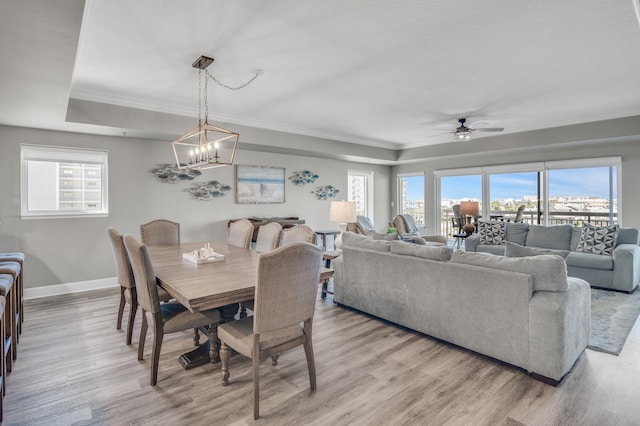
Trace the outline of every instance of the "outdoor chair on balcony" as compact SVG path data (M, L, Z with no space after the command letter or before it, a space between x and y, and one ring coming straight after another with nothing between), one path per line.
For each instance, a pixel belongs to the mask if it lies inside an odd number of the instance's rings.
M462 233L462 226L463 228L465 222L463 217L461 216L460 211L460 205L458 204L454 204L456 205L452 205L453 217L451 218L452 220L453 229L457 229L458 234Z
M515 217L505 219L509 222L514 222L519 223L523 222L523 217L524 213L525 205L520 205L517 210Z

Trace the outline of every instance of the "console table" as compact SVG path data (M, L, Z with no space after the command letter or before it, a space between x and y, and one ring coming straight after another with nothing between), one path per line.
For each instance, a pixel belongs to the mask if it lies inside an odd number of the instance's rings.
M254 229L252 239L253 242L256 242L257 238L258 231L260 226L265 225L272 222L276 222L280 224L283 229L292 227L300 224L304 224L306 220L301 220L297 217L251 217L246 219L253 223ZM228 221L228 226L232 223L236 221L242 219L233 219Z

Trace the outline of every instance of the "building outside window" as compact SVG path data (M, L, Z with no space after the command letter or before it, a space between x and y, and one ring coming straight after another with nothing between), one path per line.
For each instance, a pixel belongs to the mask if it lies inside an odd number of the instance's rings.
M362 171L348 170L348 201L355 202L356 204L356 215L364 216L367 217L373 221L373 172L367 171Z
M397 214L409 214L413 216L418 226L425 227L425 205L424 198L425 190L424 183L425 185L424 173L416 174L404 174L398 175L398 195Z
M21 149L21 214L23 218L40 217L101 216L108 214L107 180L108 153L104 150L98 150L22 144Z

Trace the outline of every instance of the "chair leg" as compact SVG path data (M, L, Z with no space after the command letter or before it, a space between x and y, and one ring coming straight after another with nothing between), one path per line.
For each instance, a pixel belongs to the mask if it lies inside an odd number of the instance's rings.
M121 325L123 317L124 309L126 301L125 296L125 287L121 286L120 299L118 311L116 328L117 330L121 330Z
M158 312L154 317L153 332L153 342L152 359L150 375L150 385L154 387L157 383L158 368L159 360L160 353L163 340L163 324L162 320L161 313Z
M220 353L221 367L221 371L222 385L226 387L229 383L228 380L230 375L229 373L228 364L230 356L230 350L229 346L225 343L221 341Z
M312 341L312 320L307 320L304 324L304 332L306 337L303 345L304 347L308 367L310 383L310 387L311 391L316 391L316 375L314 355Z
M144 348L146 337L148 326L148 324L146 316L146 312L143 308L142 311L142 322L140 335L138 349L138 360L143 360L144 358Z
M126 344L129 345L132 343L132 338L134 322L137 311L138 305L137 298L134 291L131 295L131 301L129 315L128 320L127 331Z
M260 361L259 356L254 356L253 361L253 375L254 397L254 420L258 420L259 416L259 363Z
M258 333L254 333L253 351L252 355L253 371L254 400L254 420L258 420L259 416L259 379L260 347L260 336Z

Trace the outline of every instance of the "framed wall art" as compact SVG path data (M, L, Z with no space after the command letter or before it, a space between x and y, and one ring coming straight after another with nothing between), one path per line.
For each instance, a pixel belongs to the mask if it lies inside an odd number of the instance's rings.
M240 204L285 203L285 169L279 167L244 165L236 165L236 202Z

